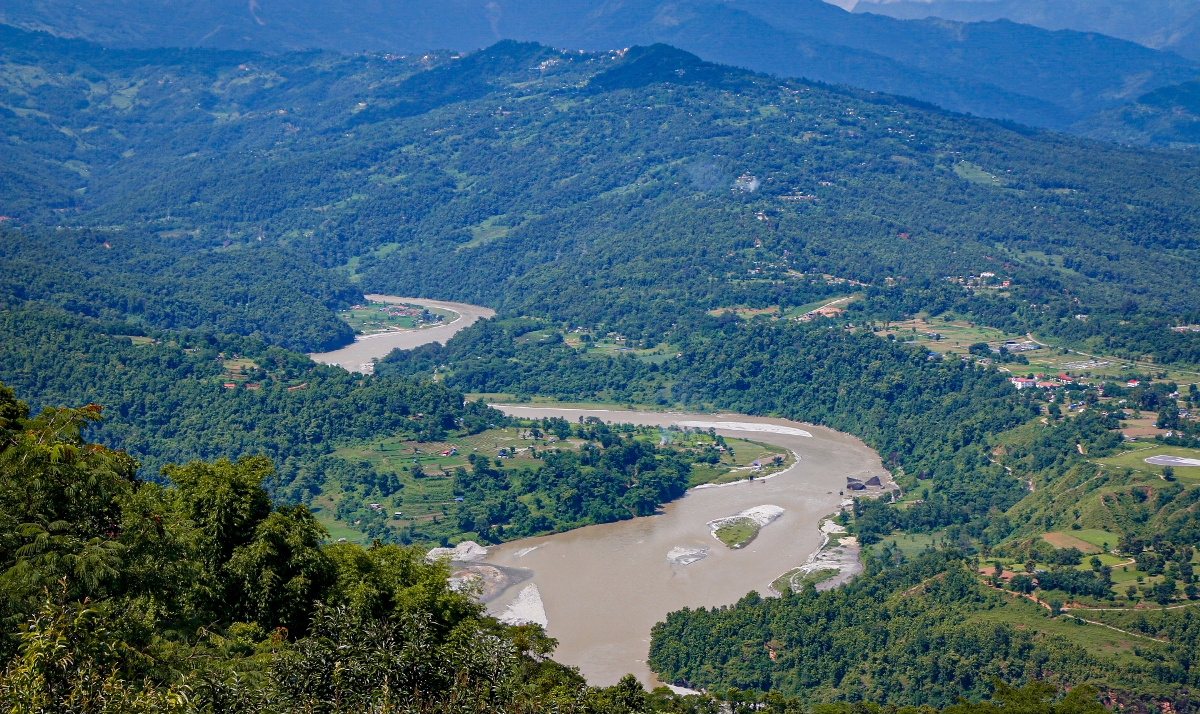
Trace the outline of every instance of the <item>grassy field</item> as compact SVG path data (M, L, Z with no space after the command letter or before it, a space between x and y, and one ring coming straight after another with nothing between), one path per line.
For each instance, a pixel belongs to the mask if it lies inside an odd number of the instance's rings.
M457 247L455 252L482 246L504 237L512 230L510 226L499 225L495 222L504 216L492 216L470 228L472 235L471 240Z
M1102 548L1089 542L1075 537L1070 534L1058 532L1043 534L1042 538L1056 548L1062 549L1067 548L1076 548L1086 555L1091 555L1100 553ZM1115 535L1110 537L1115 539Z
M339 312L338 316L346 322L354 329L356 334L362 334L401 329L411 329L434 326L453 319L455 314L449 311L433 308L427 311L433 315L433 319L426 319L426 309L416 305L367 302Z
M1066 534L1073 538L1080 540L1105 551L1115 548L1117 543L1118 535L1107 531L1096 529L1071 530Z
M1005 182L998 176L991 173L979 166L964 160L954 164L953 169L956 175L972 183L998 187L1003 186Z
M1162 445L1151 445L1139 446L1119 454L1094 460L1096 462L1116 469L1127 468L1160 478L1165 467L1144 462L1146 458L1157 455L1169 455L1192 459L1200 459L1200 449L1192 449ZM1200 467L1190 466L1173 466L1175 477L1181 482L1187 484L1200 483Z
M728 520L718 526L714 533L718 539L727 546L733 549L739 549L750 543L756 536L760 529L759 523L753 519L746 517L740 517Z
M939 547L943 545L945 536L944 531L935 531L930 533L897 533L870 547L870 553L875 556L880 555L886 545L900 550L906 558L912 558L930 547Z
M336 542L342 539L366 545L370 543L368 537L354 528L334 519L331 513L326 509L321 509L316 511L315 515L317 519L326 529L329 533L329 542Z
M1025 339L1020 335L1014 334L962 320L950 320L919 317L911 320L876 325L878 335L894 334L897 340L919 344L934 352L958 354L966 354L970 345L981 342L993 344L1000 344L1007 340Z
M1101 626L1082 624L1073 618L1066 617L1050 618L1049 611L1037 604L1014 595L1005 595L1007 602L1002 606L973 614L973 620L990 623L1005 623L1020 629L1030 629L1066 637L1094 655L1121 662L1130 662L1140 659L1132 652L1135 646L1145 646L1147 639L1127 635Z
M338 268L346 273L350 282L358 284L361 280L361 275L358 270L361 266L361 256L355 256L346 261L348 262ZM397 250L403 245L400 243L390 243L382 245L371 251L371 255L376 259L384 257Z

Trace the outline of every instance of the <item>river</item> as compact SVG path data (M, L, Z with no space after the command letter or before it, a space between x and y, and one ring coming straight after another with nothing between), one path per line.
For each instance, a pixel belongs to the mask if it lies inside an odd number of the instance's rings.
M374 294L365 296L369 301L396 304L413 304L428 308L438 308L453 312L458 316L449 322L434 327L392 331L356 337L354 343L335 351L310 354L310 358L317 362L342 367L352 372L369 373L373 371L373 359L383 358L394 349L410 349L434 342L445 343L459 331L470 326L480 319L493 317L496 313L488 308L473 305L425 299Z
M591 685L610 685L630 671L649 687L659 684L646 663L651 627L669 612L686 607L730 606L753 589L764 594L773 579L804 562L821 545L820 520L839 509L847 477L889 479L877 455L854 437L825 428L783 420L742 416L496 405L510 415L534 418L561 416L575 423L580 417L595 416L607 422L665 426L676 424L705 429L712 425L718 433L784 446L800 457L791 469L767 479L692 490L653 516L582 528L564 533L515 541L490 549L483 563L517 569L517 574L529 576L488 600L490 612L501 615L532 584L537 588L548 634L560 641L554 659L578 667ZM483 307L415 298L369 295L371 301L415 304L452 310L460 317L443 326L365 337L338 351L312 355L313 360L368 372L373 358L436 341L445 342L457 332L494 312ZM707 522L764 504L782 507L783 513L742 550L729 550L711 535ZM695 552L708 549L704 558L684 565L667 561L672 549Z
M532 583L540 594L547 622L546 632L560 641L554 659L578 667L591 685L611 685L629 671L650 687L659 684L646 664L651 628L669 612L684 607L732 605L752 589L764 594L773 579L803 562L821 543L820 520L839 509L848 475L865 480L874 474L888 480L878 456L855 437L824 428L782 420L732 415L711 415L496 405L510 415L537 418L561 416L573 422L582 416L596 416L608 422L666 426L688 422L707 430L709 423L721 434L785 446L800 457L794 467L772 478L709 488L691 489L684 497L665 506L659 515L588 527L553 535L519 540L489 549L485 563L532 571L530 578L514 585L488 604L493 614L501 614L513 599ZM762 529L757 538L742 550L729 550L711 535L707 522L768 503L785 509L782 516ZM685 566L668 562L668 553L674 549L708 549L704 558Z

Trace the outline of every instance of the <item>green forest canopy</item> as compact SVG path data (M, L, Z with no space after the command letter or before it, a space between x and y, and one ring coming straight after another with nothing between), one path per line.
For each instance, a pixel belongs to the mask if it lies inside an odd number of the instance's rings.
M253 707L327 705L330 697L381 697L377 668L415 647L446 665L403 685L432 697L453 698L485 681L541 688L534 701L618 711L686 706L646 697L637 686L598 693L544 659L546 641L499 627L444 586L444 573L399 546L334 546L295 492L322 486L317 475L364 476L330 454L347 440L397 436L427 440L489 427L503 417L461 393L491 391L727 409L816 421L864 437L911 490L926 480L934 495L904 508L857 502L852 527L864 543L938 529L966 550L1008 546L1052 527L1099 525L1103 505L1123 535L1165 545L1195 544L1195 490L1128 474L1097 478L1093 461L1117 449L1116 416L1080 389L1088 408L1063 421L1040 397L1015 392L1001 373L878 338L862 322L924 312L978 316L992 324L1184 362L1197 360L1197 337L1166 329L1196 313L1193 159L1121 149L948 114L906 100L730 70L663 46L588 56L508 42L468 56L389 57L159 50L121 52L4 29L1 122L10 140L0 145L4 221L0 377L37 406L100 405L28 418L10 393L3 396L4 576L11 584L4 637L12 663L0 697L122 695L172 707L173 687L197 686L199 700ZM861 583L833 595L744 602L729 611L675 614L655 636L656 665L667 677L714 687L777 687L792 695L811 676L813 697L947 704L956 691L983 697L993 688L970 661L933 672L902 627L864 630L819 673L810 651L771 658L771 640L794 641L812 622L763 622L785 603L805 602L849 623L864 606L935 576L940 584L902 606L946 642L996 655L983 671L1021 682L1057 672L1064 684L1096 679L1141 695L1195 682L1187 652L1196 632L1187 612L1160 625L1168 644L1111 673L1064 639L960 625L1001 598L963 574L964 553L938 552L907 564L890 549ZM545 465L558 479L605 467L594 496L546 523L516 506L534 477L476 462L454 484L474 500L453 519L460 534L482 522L520 535L642 512L679 495L685 474L669 457L618 443ZM332 311L358 300L363 289L471 300L500 308L507 317L468 329L448 345L392 354L371 377L315 364L294 351L339 346L350 333ZM866 283L845 317L802 324L705 314L714 307L806 305L846 289L826 274ZM569 326L672 347L662 360L598 356L564 344ZM352 648L366 672L353 688L311 672L332 647ZM880 670L862 688L842 684L854 666L894 656L921 664L920 685ZM39 646L66 637L80 667L60 680L39 679ZM624 455L654 460L655 483L627 491ZM1007 290L975 290L944 279L989 271ZM1176 399L1144 389L1129 396L1171 418ZM226 361L252 361L251 372L227 389ZM1050 668L1009 669L1042 651ZM772 707L795 710L812 700L766 699ZM356 286L340 268L355 258ZM1046 697L1034 684L1025 704Z

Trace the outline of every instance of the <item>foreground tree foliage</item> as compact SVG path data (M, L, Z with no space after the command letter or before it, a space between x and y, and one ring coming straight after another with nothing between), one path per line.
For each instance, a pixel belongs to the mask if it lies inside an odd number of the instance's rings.
M166 486L136 479L137 463L126 454L86 442L83 434L100 420L100 407L49 409L34 417L8 387L0 387L0 583L4 592L0 652L8 663L0 682L0 703L6 711L135 714L158 712L613 712L713 712L722 709L804 711L802 700L729 691L716 695L677 697L662 689L649 694L630 676L610 688L589 688L576 671L548 659L556 643L535 626L505 626L492 619L466 593L449 589L445 565L426 562L421 548L377 544L367 550L350 543L322 545L327 535L304 506L273 506L261 485L274 474L268 459L257 457L165 466Z

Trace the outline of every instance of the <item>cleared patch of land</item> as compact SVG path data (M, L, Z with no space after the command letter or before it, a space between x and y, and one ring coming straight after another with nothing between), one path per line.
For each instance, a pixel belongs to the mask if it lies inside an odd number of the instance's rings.
M1138 445L1125 452L1094 460L1098 463L1115 468L1126 468L1158 477L1162 476L1165 465L1148 462L1145 459L1156 456L1172 456L1184 459L1200 459L1200 449L1194 449L1156 444L1142 447L1140 441ZM1200 483L1200 466L1172 465L1175 476L1179 481L1186 483Z
M1068 548L1073 547L1088 555L1101 552L1100 548L1088 542L1064 533L1045 533L1041 538L1056 548Z

